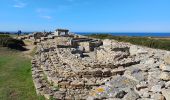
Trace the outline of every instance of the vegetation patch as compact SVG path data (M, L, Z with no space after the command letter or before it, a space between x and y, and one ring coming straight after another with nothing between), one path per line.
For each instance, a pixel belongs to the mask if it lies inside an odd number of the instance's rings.
M148 47L157 49L170 50L170 40L162 39L154 39L146 37L138 37L122 36L115 36L107 34L90 34L92 35L87 35L94 38L105 39L112 39L116 40L120 42L127 42L137 45L147 46Z
M7 47L11 49L14 49L22 51L27 50L22 46L25 46L24 42L21 40L20 40L13 38L9 35L4 34L0 34L0 46L3 47Z
M44 100L44 97L40 97L36 95L36 94L31 75L31 60L27 58L22 56L19 51L14 50L10 50L6 48L0 47L0 83L0 100Z

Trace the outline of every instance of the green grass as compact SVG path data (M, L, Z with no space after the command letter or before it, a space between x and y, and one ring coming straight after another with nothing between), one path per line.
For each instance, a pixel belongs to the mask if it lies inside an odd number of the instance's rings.
M31 72L31 66L30 59L21 56L21 55L19 51L11 50L4 48L0 47L0 100L44 100L44 97L38 96L36 94L32 79Z
M36 47L34 48L33 48L32 52L29 54L33 57L35 55L37 47Z
M170 52L170 40L160 39L154 39L146 37L137 37L121 36L114 36L106 34L93 34L88 36L91 36L89 37L104 39L112 39L116 40L120 42L128 42L132 44L145 46L148 47L158 49L169 50Z

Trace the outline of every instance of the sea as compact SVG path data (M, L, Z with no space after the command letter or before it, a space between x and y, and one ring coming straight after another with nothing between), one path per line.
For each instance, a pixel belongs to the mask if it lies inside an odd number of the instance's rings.
M99 34L109 34L115 36L130 36L145 37L162 37L166 38L166 37L170 38L170 32L165 32L167 33L163 32L152 32L154 33L148 32L70 32L73 33L83 35ZM32 32L21 32L24 34L30 34L34 32ZM8 32L11 34L15 34L17 32Z
M168 33L160 33L162 32L158 33L154 33L142 32L144 33L140 32L134 32L136 33L132 32L119 32L121 33L117 32L74 32L74 33L82 35L98 34L109 34L115 36L131 36L146 37L166 37L164 38L169 37L170 37L170 32Z

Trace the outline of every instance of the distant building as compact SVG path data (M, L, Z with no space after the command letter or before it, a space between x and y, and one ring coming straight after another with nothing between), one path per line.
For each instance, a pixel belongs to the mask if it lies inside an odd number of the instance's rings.
M68 36L69 34L69 30L65 29L58 29L54 31L56 32L52 33L56 36Z

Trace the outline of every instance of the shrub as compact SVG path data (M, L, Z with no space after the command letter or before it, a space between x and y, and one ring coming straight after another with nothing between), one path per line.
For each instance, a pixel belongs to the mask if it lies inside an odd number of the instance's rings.
M23 41L22 40L18 40L13 38L8 35L0 35L0 46L7 47L13 49L20 50L24 51L22 50L26 50L26 49L22 47L25 45Z

